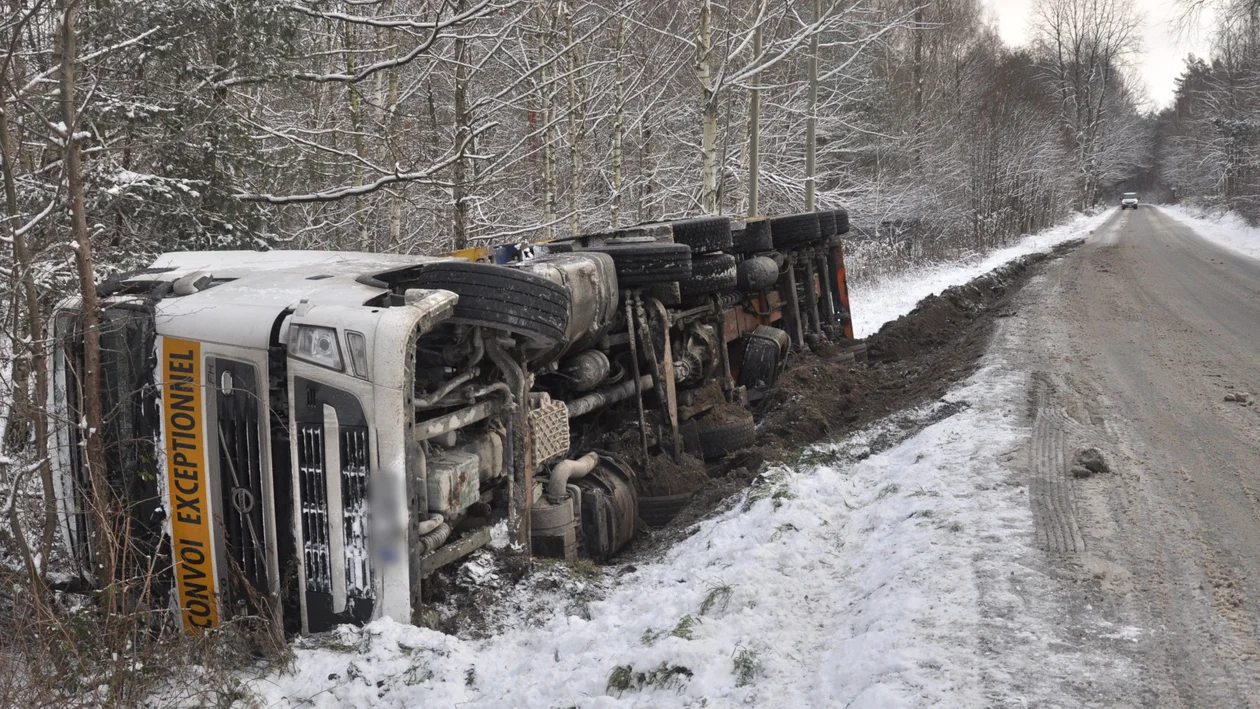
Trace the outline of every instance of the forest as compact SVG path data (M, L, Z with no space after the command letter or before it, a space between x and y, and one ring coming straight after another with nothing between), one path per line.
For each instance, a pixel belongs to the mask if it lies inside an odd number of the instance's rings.
M47 320L61 298L80 292L89 311L97 281L144 267L162 252L203 249L325 249L434 254L480 245L539 240L702 214L752 216L844 207L850 214L849 273L858 280L985 252L1136 188L1260 216L1260 3L1250 0L1186 3L1187 18L1211 8L1213 55L1189 59L1171 108L1153 111L1132 69L1141 52L1138 11L1131 0L1036 0L1028 47L1004 45L982 0L82 0L5 0L0 22L0 167L4 196L0 279L3 448L0 464L0 575L0 615L35 607L57 618L53 484L46 456ZM111 693L120 669L89 672Z

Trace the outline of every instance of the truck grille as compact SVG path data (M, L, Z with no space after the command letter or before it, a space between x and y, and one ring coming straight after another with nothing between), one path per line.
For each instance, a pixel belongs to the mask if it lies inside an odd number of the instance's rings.
M328 521L328 507L324 450L324 432L322 424L299 423L297 427L298 443L298 463L300 494L300 509L304 546L303 550L307 591L331 593L330 556Z
M368 481L369 461L368 432L365 427L342 427L340 436L342 501L343 511L345 565L347 595L352 598L372 598L370 556L368 542L370 519L368 500Z
M236 386L229 393L217 392L219 470L223 497L222 512L226 546L234 581L231 585L236 601L249 603L253 598L260 598L269 591L264 515L261 449L259 434L258 398L255 389L254 367L239 363L232 363L219 359L215 370L220 372L231 371ZM252 588L242 587L242 582Z
M257 430L257 414L235 419L224 416L224 410L220 409L220 429L219 448L221 473L228 473L223 486L224 493L223 516L225 527L227 548L234 570L258 591L267 591L263 508L262 501L260 451Z

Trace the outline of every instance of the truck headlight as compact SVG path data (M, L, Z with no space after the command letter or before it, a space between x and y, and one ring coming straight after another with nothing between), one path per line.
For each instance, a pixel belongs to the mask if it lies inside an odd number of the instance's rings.
M331 328L305 325L297 325L291 329L289 341L290 355L297 359L339 371L343 371L343 363L335 329Z

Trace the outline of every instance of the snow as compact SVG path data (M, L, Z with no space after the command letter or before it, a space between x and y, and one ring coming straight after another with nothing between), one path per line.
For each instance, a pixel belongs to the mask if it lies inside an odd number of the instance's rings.
M384 620L297 642L291 671L249 680L247 686L265 706L656 707L866 707L1011 705L1062 701L1062 684L1087 675L1128 674L1121 659L1091 656L1060 629L1060 613L1036 608L1053 594L1053 581L1029 562L1033 525L1023 476L1014 461L1029 435L1025 416L1027 377L991 354L976 375L941 401L894 417L841 441L813 447L795 465L773 468L723 510L655 560L606 569L594 600L581 602L589 584L573 576L551 595L537 599L537 588L506 589L501 626L489 639L471 640ZM1070 632L1130 637L1139 631L1100 624ZM505 584L485 567L483 557L465 582ZM622 666L628 689L610 688L610 677Z
M1048 251L1061 243L1086 236L1113 215L1113 210L1105 210L1091 215L1079 213L1064 223L1032 235L1025 235L1012 246L996 250L981 258L966 262L940 265L917 269L890 278L850 285L850 298L855 338L864 338L878 331L883 324L910 312L920 300L956 285L960 285L1015 259L1029 254Z
M1260 259L1260 228L1249 225L1242 216L1234 212L1207 211L1190 205L1160 205L1159 209L1177 221L1194 229L1202 238L1223 247L1254 259Z

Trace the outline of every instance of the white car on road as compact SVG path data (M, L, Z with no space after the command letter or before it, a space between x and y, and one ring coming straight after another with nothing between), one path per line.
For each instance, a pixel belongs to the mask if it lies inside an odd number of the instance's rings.
M1122 210L1131 208L1133 209L1137 209L1139 204L1137 193L1122 193L1121 206Z

